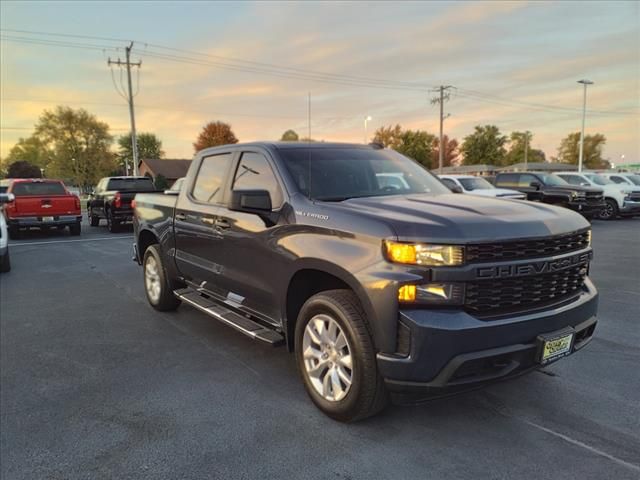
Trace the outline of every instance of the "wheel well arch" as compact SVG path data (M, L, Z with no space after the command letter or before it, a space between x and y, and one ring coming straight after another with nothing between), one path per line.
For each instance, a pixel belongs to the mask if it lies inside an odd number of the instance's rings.
M152 232L148 230L143 230L139 233L138 240L138 252L141 262L144 257L144 254L147 248L152 245L159 242L157 236Z

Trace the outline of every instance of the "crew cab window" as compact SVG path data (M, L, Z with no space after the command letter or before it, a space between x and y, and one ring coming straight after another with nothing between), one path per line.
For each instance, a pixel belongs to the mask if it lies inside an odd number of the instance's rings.
M270 193L272 204L275 209L282 205L283 197L276 178L267 160L263 155L252 152L244 152L242 156L235 174L232 188L235 190L256 190L254 189L266 190Z
M559 176L564 180L570 184L573 185L578 185L578 186L584 183L588 184L589 182L585 179L579 176L571 175L557 175Z
M517 186L520 188L526 187L530 187L532 182L539 182L539 181L535 176L527 174L522 174L524 175L520 175Z
M232 160L232 153L226 153L224 154L214 155L204 158L201 163L195 182L192 194L195 199L202 202L213 203L221 203L223 191L222 188L224 179Z
M609 176L610 180L611 180L617 184L625 184L627 183L625 179L619 176Z
M147 191L154 191L155 189L153 182L150 178L114 178L109 180L106 189L108 191L134 191L138 192Z
M13 184L12 192L16 197L23 196L30 196L65 195L66 193L64 186L59 182L17 182Z

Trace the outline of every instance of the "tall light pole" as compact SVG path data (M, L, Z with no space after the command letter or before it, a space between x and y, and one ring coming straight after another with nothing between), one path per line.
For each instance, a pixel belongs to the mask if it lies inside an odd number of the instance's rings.
M579 154L578 171L582 173L583 160L584 140L584 136L586 113L587 85L591 85L595 82L585 79L581 79L577 83L583 84L583 107L582 124L580 140L579 149Z
M370 116L366 116L364 119L364 144L367 144L368 142L368 122L372 120L372 117Z

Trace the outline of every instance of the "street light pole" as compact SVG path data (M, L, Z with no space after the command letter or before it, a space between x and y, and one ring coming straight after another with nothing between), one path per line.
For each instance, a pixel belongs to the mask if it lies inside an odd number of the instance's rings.
M364 144L367 144L368 142L368 122L372 120L372 117L370 116L366 116L364 119Z
M587 85L591 85L595 82L585 79L581 79L577 83L583 84L583 106L582 125L580 139L579 150L579 154L578 171L582 172L583 163L584 141L584 136L586 113Z

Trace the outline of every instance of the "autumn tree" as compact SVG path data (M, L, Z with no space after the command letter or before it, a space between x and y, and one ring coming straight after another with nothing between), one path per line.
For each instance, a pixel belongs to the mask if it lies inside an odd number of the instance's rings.
M154 133L138 133L136 136L136 141L138 153L138 159L158 159L164 157L161 140ZM131 132L118 138L118 153L117 155L119 163L123 166L132 164L133 158L132 151Z
M447 135L443 135L444 150L443 155L443 167L446 167L454 165L459 156L459 145L457 139L449 139ZM432 157L431 162L432 168L437 168L439 165L439 138L435 136L432 147Z
M206 148L222 145L239 143L229 124L218 121L214 122L210 122L204 126L196 141L193 145L196 152L197 152Z
M68 107L59 106L53 111L44 111L36 125L34 136L43 144L49 153L50 157L46 167L48 176L56 176L70 179L74 183L85 188L95 184L102 177L113 171L115 164L114 155L109 151L114 138L110 135L108 125L100 121L93 115L83 109L74 110Z
M24 160L18 160L8 165L7 173L6 178L42 178L42 173L40 167L28 161Z
M584 139L583 160L583 167L591 169L601 169L610 167L610 163L606 160L602 158L602 150L606 142L606 138L603 134L597 133L592 135L585 135ZM575 132L570 134L562 140L558 152L558 162L567 163L577 165L579 160L579 152L580 132Z
M299 141L299 136L294 130L290 129L286 131L285 131L281 137L281 141Z
M374 134L373 142L382 144L384 147L389 148L396 149L402 144L401 136L403 133L402 127L398 124L394 126L389 126L387 127L383 126L377 129Z
M502 135L498 127L494 125L486 125L484 126L476 126L474 132L465 138L462 145L462 152L464 157L463 162L466 165L488 164L491 165L503 165L506 155L505 145L508 140L506 136Z

